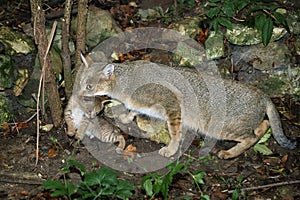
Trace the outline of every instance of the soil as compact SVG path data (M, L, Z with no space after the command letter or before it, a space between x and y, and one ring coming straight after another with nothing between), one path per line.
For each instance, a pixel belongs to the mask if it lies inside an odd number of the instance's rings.
M41 184L47 179L61 179L61 169L69 158L74 158L90 170L104 166L88 152L83 144L76 143L74 139L66 135L64 123L60 128L54 128L49 131L40 131L39 159L36 165L36 123L34 118L28 122L24 122L35 113L17 103L12 91L10 89L5 91L13 102L14 122L1 127L0 132L0 199L64 199L50 197L49 191L44 190ZM180 158L180 162L188 163L190 171L200 170L205 171L204 184L200 186L203 193L209 195L211 199L230 199L234 190L241 187L243 190L238 199L300 199L300 154L299 149L293 150L284 149L271 137L266 144L274 153L272 155L266 156L256 152L251 148L243 154L235 159L225 160L218 159L216 155L219 150L229 148L233 144L229 142L219 142L206 157L200 158L198 153L200 148L199 144L202 138L197 136L185 154ZM281 115L285 134L292 138L300 138L300 115L300 101L286 97L273 99L278 108L287 110L286 115ZM175 175L169 190L168 199L201 199L200 194L191 177L187 172L180 172ZM6 4L1 11L5 8L7 12L0 15L1 24L6 20L6 25L20 29L17 25L30 20L26 2L22 1L14 1ZM131 174L118 172L119 179L125 179L134 183L135 187L134 196L130 199L148 199L141 185L142 177L146 174ZM139 151L146 152L154 148L159 148L160 145L142 139L130 140L139 147ZM31 69L33 59L26 59L28 69ZM78 176L74 175L69 178L74 181L78 180ZM162 168L157 172L163 174L168 171ZM26 11L23 17L18 10ZM155 199L163 199L161 195ZM240 175L242 180L238 181ZM16 5L21 6L16 9Z

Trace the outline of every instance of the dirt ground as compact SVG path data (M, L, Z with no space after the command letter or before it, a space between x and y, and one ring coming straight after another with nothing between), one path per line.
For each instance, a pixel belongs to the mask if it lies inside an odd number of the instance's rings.
M49 192L43 189L41 185L46 179L61 179L60 169L65 166L66 159L74 158L90 170L104 166L88 152L84 145L76 143L73 138L66 136L64 123L60 128L55 128L48 132L40 131L39 160L35 165L36 141L36 125L35 118L26 123L22 123L34 115L34 111L29 112L26 108L18 104L11 90L5 90L13 103L13 123L17 123L17 127L9 123L9 128L2 126L0 130L0 199L60 199L58 198L50 198ZM229 142L219 142L205 158L199 159L199 143L202 137L196 137L186 153L180 158L180 162L190 162L189 170L201 170L206 172L204 179L205 184L201 185L202 193L210 196L210 199L230 199L233 192L238 186L242 191L238 199L278 199L293 200L300 199L300 154L299 149L289 150L280 147L273 138L268 140L267 145L274 153L268 157L256 152L252 148L237 158L228 160L222 160L216 157L218 150L229 148L233 144ZM299 99L277 98L274 101L279 109L285 109L289 114L297 116L292 119L286 114L281 116L285 133L290 138L300 138L300 115L300 104ZM169 199L200 199L200 195L190 175L183 171L175 175L169 191ZM131 174L118 172L118 177L133 182L135 186L134 196L130 199L149 199L142 188L141 183L142 177L146 174ZM133 141L135 145L140 147L140 151L146 151L150 148L160 148L157 144L149 142L145 143L143 139L137 139ZM69 178L75 181L79 178L74 174ZM17 24L19 21L11 20L8 25ZM166 169L161 169L159 173L166 173ZM241 182L237 179L241 174L243 178ZM163 199L159 195L156 199Z

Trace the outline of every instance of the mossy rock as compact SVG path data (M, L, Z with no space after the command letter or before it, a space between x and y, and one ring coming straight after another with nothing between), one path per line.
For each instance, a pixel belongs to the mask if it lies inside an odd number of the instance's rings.
M0 95L0 125L1 125L5 122L11 121L10 120L12 116L12 111L10 103L8 99L5 95L5 93L1 92Z

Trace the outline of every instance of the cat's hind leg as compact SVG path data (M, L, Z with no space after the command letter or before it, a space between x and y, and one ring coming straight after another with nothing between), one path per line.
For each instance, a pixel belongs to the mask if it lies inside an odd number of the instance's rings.
M222 159L226 159L233 158L238 156L244 152L249 148L255 144L264 134L269 127L269 122L268 120L264 120L254 131L255 137L250 138L250 137L237 141L240 143L238 143L233 147L228 150L222 150L218 153L218 157ZM226 139L225 137L224 139Z

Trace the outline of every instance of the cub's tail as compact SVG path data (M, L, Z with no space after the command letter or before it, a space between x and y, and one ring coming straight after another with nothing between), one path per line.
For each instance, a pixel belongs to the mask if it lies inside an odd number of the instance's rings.
M267 105L266 112L268 116L273 135L277 142L283 147L288 149L292 149L296 148L298 142L289 140L284 134L283 132L279 114L274 105L270 99L267 100Z

